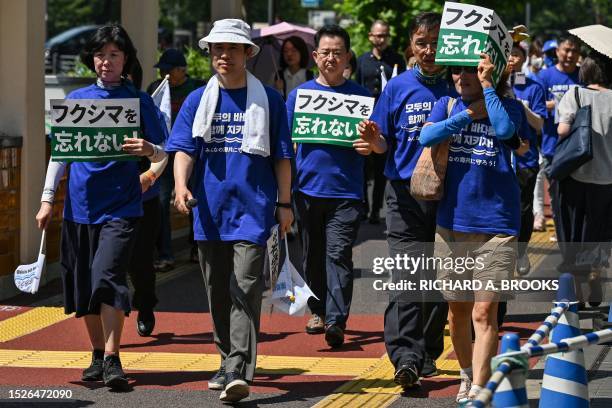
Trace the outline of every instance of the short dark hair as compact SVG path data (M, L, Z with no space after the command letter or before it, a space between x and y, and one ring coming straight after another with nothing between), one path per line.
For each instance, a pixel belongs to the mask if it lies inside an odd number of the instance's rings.
M521 46L520 42L514 42L512 48L512 49L516 48L520 50L523 55L523 56L526 60L527 56L527 51Z
M280 59L279 63L281 68L283 69L287 67L287 63L285 61L282 53L286 43L291 43L298 51L300 55L300 67L305 69L308 65L309 59L309 54L307 46L305 42L301 37L297 36L290 36L283 41L281 48Z
M141 90L143 77L143 71L138 59L136 58L135 57L130 73L131 79L136 89Z
M385 21L380 19L377 19L372 23L370 27L370 31L375 27L373 26L380 25L386 27L386 28L390 28L390 24Z
M113 42L126 55L126 62L123 68L122 76L126 76L131 73L136 59L137 52L127 32L121 25L114 24L100 27L89 40L84 47L81 53L81 61L90 69L95 72L95 68L93 60L94 54L108 44Z
M314 40L315 40L315 45L318 49L321 38L325 36L332 37L338 37L342 38L347 52L351 49L350 38L348 32L337 24L333 24L329 25L326 25L322 27L316 32Z
M441 25L442 16L440 13L432 12L422 12L415 17L411 22L409 26L409 34L410 38L417 32L420 27L424 27L426 29L430 29Z
M562 34L558 41L557 40L558 47L560 47L562 43L568 42L574 45L578 48L582 45L582 41L576 36L567 32L563 34Z
M593 50L582 63L579 70L579 82L585 85L591 85L596 84L608 88L612 85L612 59L609 58Z

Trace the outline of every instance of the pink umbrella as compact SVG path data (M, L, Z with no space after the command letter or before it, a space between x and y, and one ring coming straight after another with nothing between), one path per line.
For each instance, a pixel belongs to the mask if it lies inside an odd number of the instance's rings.
M276 74L279 68L278 65L280 54L280 50L283 40L292 36L299 36L304 40L310 50L314 49L314 37L316 30L306 27L284 22L259 29L252 30L251 35L252 40L261 47L260 53L254 58L249 60L247 65L249 70L266 85L273 86ZM313 64L310 60L309 67Z
M282 40L294 35L301 37L306 43L312 47L314 47L314 36L317 31L311 28L288 23L286 21L281 23L259 29L252 30L251 37L253 40L265 37L273 37L282 42Z

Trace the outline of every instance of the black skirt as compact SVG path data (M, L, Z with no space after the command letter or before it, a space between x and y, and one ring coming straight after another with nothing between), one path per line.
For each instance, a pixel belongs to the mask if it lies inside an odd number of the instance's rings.
M100 224L82 224L64 220L62 225L60 259L63 269L62 277L64 293L64 305L66 314L76 313L76 317L92 314L99 314L102 303L124 311L127 316L131 310L127 280L127 272L136 235L139 218L111 220Z

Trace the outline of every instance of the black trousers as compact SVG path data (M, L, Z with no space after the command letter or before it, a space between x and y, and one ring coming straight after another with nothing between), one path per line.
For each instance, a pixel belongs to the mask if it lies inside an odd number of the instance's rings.
M153 254L160 227L161 211L161 206L159 196L143 202L144 214L140 221L140 225L137 232L129 268L129 275L134 288L134 294L132 300L132 304L135 309L142 310L152 310L158 302L155 291L156 276L153 267Z
M372 214L377 215L381 210L384 197L387 180L384 174L384 170L386 161L386 153L380 154L373 153L366 157L366 162L364 168L364 198L366 210L366 215L368 211ZM374 180L371 203L368 198L368 194L367 183L369 179Z
M298 209L304 260L303 266L307 283L319 300L311 297L308 302L311 312L325 317L325 323L329 325L333 324L345 329L352 299L354 274L352 256L352 248L358 233L362 203L356 199L324 198L314 197L298 192L296 196L296 204Z
M525 253L533 232L533 225L534 221L533 208L534 191L539 168L524 168L518 170L517 175L521 193L521 226L518 241L518 258L522 257Z
M560 272L589 273L592 269L607 268L609 264L612 236L612 184L604 185L585 183L576 180L570 177L563 180L551 182L551 190L555 191L557 199L553 201L553 213L558 242L562 254L563 262L558 268Z
M414 362L420 371L426 355L436 360L442 353L444 348L444 328L447 320L448 306L446 302L437 301L438 299L428 302L424 299L420 302L391 298L385 311L384 326L384 336L386 349L390 359L395 367L407 362ZM398 254L419 257L423 254L430 257L433 253L433 244L435 236L437 203L416 200L409 193L410 180L404 181L389 181L386 191L387 213L386 211L387 239L391 258ZM406 271L393 271L392 278L394 282L403 279L415 280L414 276L402 276ZM420 271L421 278L435 278L435 270L431 271Z

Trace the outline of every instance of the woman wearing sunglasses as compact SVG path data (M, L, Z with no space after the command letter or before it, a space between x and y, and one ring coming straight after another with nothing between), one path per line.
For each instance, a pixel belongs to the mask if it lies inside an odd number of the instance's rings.
M438 205L435 244L435 256L444 259L453 259L453 263L439 262L437 279L446 283L460 283L450 289L447 285L442 292L449 305L449 323L452 342L461 367L461 383L457 401L462 402L475 398L490 376L490 359L497 351L498 334L497 313L501 281L511 278L516 258L514 247L520 228L520 192L517 178L511 164L511 140L521 124L521 103L503 96L507 90L507 78L501 77L497 89L493 85L492 74L495 67L488 55L482 54L478 67L451 67L452 81L460 97L451 102L447 96L437 101L421 133L420 142L427 147L449 141L448 164L443 197ZM475 343L472 351L471 322L475 328ZM448 269L449 263L457 267Z

